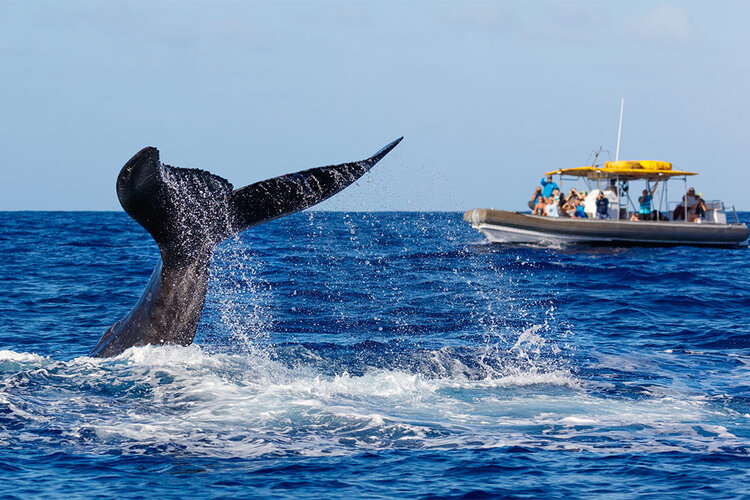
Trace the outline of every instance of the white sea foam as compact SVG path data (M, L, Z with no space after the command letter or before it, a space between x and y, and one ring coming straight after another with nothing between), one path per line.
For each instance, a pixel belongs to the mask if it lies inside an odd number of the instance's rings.
M8 350L0 350L0 361L15 361L27 363L33 363L38 362L44 359L48 359L33 353L20 353Z
M128 453L145 453L154 448L198 455L250 457L271 454L311 456L355 453L366 449L522 446L572 450L642 451L709 450L748 446L748 441L721 423L725 411L702 398L692 398L663 389L635 398L606 397L566 370L512 365L504 376L496 373L474 380L460 374L427 375L399 369L373 369L357 375L348 372L324 374L308 366L289 367L264 355L208 353L199 347L144 347L132 348L114 359L80 358L65 363L34 355L3 352L4 359L24 359L23 373L5 379L0 387L0 405L17 420L25 422L24 432L0 432L0 442L22 439L41 439L33 428L57 429L65 446L104 447L118 446ZM35 379L44 386L28 393L23 387Z
M578 417L572 416L562 418L559 422L566 425L591 425L596 424L599 422L594 419Z

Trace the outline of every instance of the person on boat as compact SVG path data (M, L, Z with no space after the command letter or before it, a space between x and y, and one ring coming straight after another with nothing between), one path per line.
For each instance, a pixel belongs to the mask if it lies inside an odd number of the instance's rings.
M552 194L554 189L558 189L559 192L559 187L552 179L552 175L547 175L546 178L544 176L540 181L542 189L542 194L545 198L549 198Z
M692 186L687 192L680 203L675 209L673 213L672 220L681 220L685 219L685 204L687 204L688 211L689 217L692 210L694 212L695 207L698 203L698 198L695 193L695 190Z
M561 198L559 207L561 216L574 217L578 205L580 200L582 199L581 194L577 192L575 188L571 188L567 197L565 198Z
M573 217L578 218L587 218L584 207L583 203L578 199L577 198L573 200L573 201L574 206Z
M559 207L561 216L570 217L575 217L575 213L580 203L576 194L572 197L567 199L561 199L560 205Z
M701 194L699 192L696 203L692 211L689 211L690 216L689 218L689 222L700 223L704 217L706 212L706 206Z
M575 188L571 188L568 195L566 199L566 203L572 203L574 200L579 199L583 199L582 195Z
M610 219L608 211L609 200L602 190L600 191L597 197L596 202L596 219Z
M546 215L546 210L547 200L543 197L539 197L537 203L533 208L532 215L542 215L542 216Z
M559 204L562 197L561 192L559 188L553 188L551 196L554 201Z
M562 205L564 201L560 193L559 188L555 188L550 196L546 200L547 205L545 207L545 215L550 216L550 211L549 207L551 203L556 206L556 214L552 216L559 217L557 216L566 215L564 212L561 214Z
M588 218L597 219L597 203L599 195L603 192L597 189L594 189L586 194L584 200L583 199L584 209Z
M639 220L652 220L652 213L651 203L653 199L653 195L658 185L658 181L656 181L651 189L644 189L642 195L638 200L640 205L639 208Z
M536 207L541 203L542 207L546 204L544 200L544 197L542 192L542 188L538 186L535 190L529 202L529 207L534 211L536 211Z
M573 212L570 206L566 203L567 204L562 204L558 205L558 212L560 217L568 218L573 217Z
M543 199L541 203L541 209L540 211L536 209L535 210L536 213L532 212L532 215L547 216L547 204L548 200L547 199Z
M532 209L532 215L545 215L546 208L547 202L547 198L543 195L541 187L537 187L532 197L532 199L529 203L529 205Z
M552 217L559 217L558 204L555 200L551 195L547 200L547 204L545 210L545 215Z

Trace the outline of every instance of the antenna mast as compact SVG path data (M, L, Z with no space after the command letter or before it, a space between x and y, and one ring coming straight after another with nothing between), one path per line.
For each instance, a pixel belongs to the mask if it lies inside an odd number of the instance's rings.
M620 140L621 138L622 121L624 104L624 98L622 98L621 101L621 106L619 124L618 132L618 136L616 152L616 160L614 161L619 161Z
M594 152L594 157L591 166L595 166L596 164L596 162L602 150L602 147L600 147L599 150Z

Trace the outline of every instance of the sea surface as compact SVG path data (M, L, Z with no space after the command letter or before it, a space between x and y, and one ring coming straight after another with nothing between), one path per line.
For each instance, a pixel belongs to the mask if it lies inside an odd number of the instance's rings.
M145 231L122 212L2 212L0 226L0 498L257 498L748 498L750 486L750 255L748 249L559 247L491 245L456 213L305 212L259 226L221 245L214 254L208 298L195 343L188 347L137 347L109 360L86 356L105 330L136 303L159 256L156 245Z

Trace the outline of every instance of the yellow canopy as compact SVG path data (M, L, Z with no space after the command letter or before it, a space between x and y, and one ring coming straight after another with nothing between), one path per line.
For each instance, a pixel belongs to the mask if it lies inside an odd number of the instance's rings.
M653 181L663 179L667 179L671 177L697 175L697 173L677 170L672 170L672 164L668 162L655 161L649 160L641 161L627 161L605 162L603 166L592 166L561 169L546 173L545 175L553 175L558 174L585 177L593 179L618 178L622 180L628 180L641 179Z

